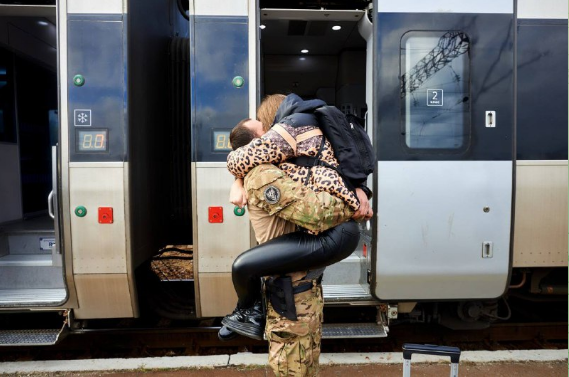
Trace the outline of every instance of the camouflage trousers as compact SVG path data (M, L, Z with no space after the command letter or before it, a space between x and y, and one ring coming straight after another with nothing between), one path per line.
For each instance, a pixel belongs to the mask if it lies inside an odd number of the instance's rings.
M314 232L320 232L329 229L350 219L355 212L343 201L327 192L316 192L305 186L302 182L293 180L277 167L269 164L264 164L256 167L249 172L245 178L244 185L248 195L248 203L265 211L270 215L274 215Z
M313 289L294 295L297 314L297 321L292 321L278 314L269 302L267 306L267 321L265 331L266 338L269 342L269 364L277 377L310 377L318 375L322 329L323 309L322 287L313 282Z

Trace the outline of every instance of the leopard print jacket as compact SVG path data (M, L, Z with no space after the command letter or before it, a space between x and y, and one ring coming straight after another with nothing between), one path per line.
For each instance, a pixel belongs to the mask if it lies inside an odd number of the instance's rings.
M359 202L354 192L348 189L343 179L337 171L323 166L302 167L286 161L297 156L316 156L320 147L323 136L315 136L297 144L296 156L292 147L279 133L271 129L260 138L253 139L249 144L231 152L228 156L227 165L229 171L238 178L244 178L249 171L260 164L268 163L276 165L295 181L304 180L311 168L312 172L307 186L317 192L325 191L341 199L355 211L359 209ZM338 162L335 157L330 143L326 139L322 152L321 160L337 168ZM293 127L283 123L278 123L294 138L301 134L316 128L315 126L309 126Z

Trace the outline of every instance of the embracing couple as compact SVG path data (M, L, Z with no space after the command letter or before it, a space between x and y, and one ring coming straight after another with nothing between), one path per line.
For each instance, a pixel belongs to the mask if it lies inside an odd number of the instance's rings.
M321 281L324 268L345 258L356 249L359 239L359 228L355 221L369 220L373 214L368 199L372 192L362 183L355 187L338 172L339 164L331 144L323 135L315 112L327 104L320 100L304 101L295 94L285 95L275 94L265 98L258 109L257 120L247 119L240 122L231 132L230 139L233 150L229 155L227 165L230 172L237 178L231 188L230 202L241 207L248 204L249 216L259 245L238 256L232 266L232 279L238 298L237 308L223 319L219 336L221 340L232 339L238 334L262 340L264 334L269 343L269 364L277 376L312 376L317 374L322 327L323 305ZM262 296L267 297L266 310L263 304Z

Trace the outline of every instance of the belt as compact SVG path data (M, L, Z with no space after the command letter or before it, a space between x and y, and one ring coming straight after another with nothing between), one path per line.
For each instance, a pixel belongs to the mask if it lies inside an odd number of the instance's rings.
M293 288L293 294L298 294L309 290L312 289L313 285L313 281L310 281L310 282L299 284L298 286L294 287ZM317 285L321 283L322 279L322 275L316 279L316 281Z

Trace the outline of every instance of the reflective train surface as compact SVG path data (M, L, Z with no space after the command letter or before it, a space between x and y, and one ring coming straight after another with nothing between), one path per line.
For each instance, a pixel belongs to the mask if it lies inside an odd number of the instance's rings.
M326 269L323 282L326 306L376 310L376 320L370 323L326 324L328 336L387 336L388 326L403 322L436 322L453 329L480 328L510 317L512 301L532 303L530 312L547 310L547 302L567 301L568 223L567 2L562 0L420 1L349 0L345 1L219 0L161 1L145 0L50 0L0 3L0 319L9 324L22 315L61 315L58 328L6 335L9 325L0 330L4 345L56 343L61 330L100 319L139 318L149 315L185 320L221 317L233 310L236 298L230 278L233 259L256 243L248 218L227 202L232 178L226 168L229 130L243 118L253 117L264 94L293 92L306 99L317 98L364 119L377 156L376 170L368 180L375 217L361 226L361 244L350 257Z

